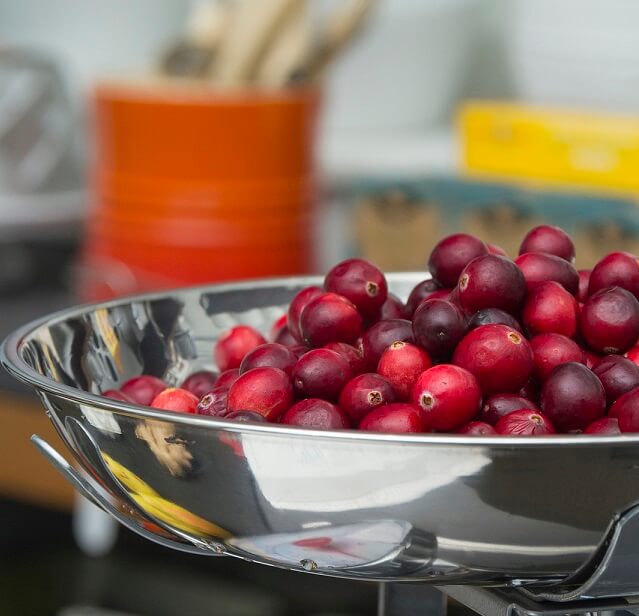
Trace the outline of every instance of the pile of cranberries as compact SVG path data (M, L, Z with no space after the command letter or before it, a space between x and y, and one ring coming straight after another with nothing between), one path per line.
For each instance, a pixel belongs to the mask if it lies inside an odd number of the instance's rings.
M321 429L349 429L399 433L444 432L472 435L616 434L639 431L639 258L624 252L609 253L591 270L576 270L574 244L561 228L543 225L530 230L521 244L519 256L512 261L501 249L466 233L452 235L437 243L427 263L431 276L415 286L405 303L389 292L384 274L368 260L350 259L336 265L325 277L323 286L304 287L291 301L287 313L273 324L268 341L257 330L241 324L219 338L212 353L220 373L201 371L191 375L177 388L169 388L157 377L140 376L127 381L120 389L103 393L109 397L162 409L246 421L262 421Z

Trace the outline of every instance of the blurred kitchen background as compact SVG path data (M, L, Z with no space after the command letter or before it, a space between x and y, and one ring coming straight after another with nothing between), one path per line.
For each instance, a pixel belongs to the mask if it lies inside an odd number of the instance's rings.
M0 326L3 336L23 322L71 304L178 285L321 271L347 255L365 255L387 270L423 269L430 248L443 233L466 229L514 254L525 229L542 221L559 224L575 235L578 266L586 267L612 248L639 252L639 39L634 31L639 19L639 3L629 0L279 0L0 0ZM32 432L57 442L37 400L5 374L0 377L0 614L57 615L363 615L375 612L375 589L365 585L286 573L233 561L190 557L162 550L120 530L78 498L28 443Z

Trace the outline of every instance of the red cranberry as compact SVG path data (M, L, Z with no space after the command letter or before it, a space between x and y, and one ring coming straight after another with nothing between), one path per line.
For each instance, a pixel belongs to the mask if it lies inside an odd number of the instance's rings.
M287 318L289 330L292 336L299 342L303 342L303 338L300 323L300 317L302 312L308 303L314 299L324 294L323 290L316 286L311 286L303 289L297 293L290 303Z
M591 351L587 349L583 349L586 359L585 365L591 370L600 360L602 356Z
M198 398L200 398L215 387L219 375L213 371L203 370L194 373L187 377L182 383L180 387L190 392Z
M406 317L410 319L420 303L424 300L428 298L434 293L441 290L440 285L432 279L427 279L417 284L412 290L406 303Z
M298 360L293 369L292 378L295 391L299 397L314 398L320 398L336 402L343 387L354 376L347 360L334 351L323 348L309 351Z
M284 314L277 319L272 325L269 331L269 340L276 341L277 336L283 328L287 327L288 316Z
M473 436L487 436L496 435L497 433L493 426L487 423L480 421L472 421L465 424L457 430L457 434L461 434Z
M166 384L160 379L156 377L148 375L142 375L128 380L121 386L120 391L137 404L148 406L158 394L166 388Z
M636 345L632 347L623 355L638 365L639 365L639 345Z
M382 306L379 313L379 320L393 319L397 318L401 319L405 318L406 308L401 300L395 295L391 293L388 293L388 297Z
M132 403L135 401L124 393L118 390L106 390L100 394L105 397L113 399L121 402Z
M222 372L218 378L215 384L215 388L230 388L233 383L237 380L240 374L239 368L235 368Z
M238 411L227 414L225 417L225 419L231 420L242 423L263 423L267 421L265 417L259 413L251 411Z
M364 417L359 425L359 430L389 433L417 433L426 431L427 428L424 416L420 409L410 404L404 403L393 403L374 410L369 413Z
M254 348L251 352L247 353L241 363L239 370L240 375L245 373L249 370L259 367L272 367L281 369L290 376L294 366L297 362L297 357L291 350L283 345L276 343L267 343Z
M167 388L158 394L152 401L151 406L155 408L174 411L184 413L195 413L199 401L197 397L190 392L186 390L178 388Z
M526 281L520 269L508 258L495 255L486 255L477 258L472 261L464 268L459 279L458 288L459 297L462 307L468 312L472 314L484 308L497 308L512 314L519 312L525 300L527 291Z
M614 403L609 412L609 416L618 419L620 429L622 433L633 432L639 432L639 387L624 394Z
M489 396L496 393L505 393L516 392L528 381L534 368L533 353L529 343L522 334L504 325L485 325L472 330L461 341L453 354L453 363L471 372L477 379L484 395Z
M227 406L228 388L224 387L216 387L201 398L196 408L196 414L220 417L226 416L228 412Z
M360 350L351 345L341 342L331 342L324 346L323 348L336 352L348 362L353 376L360 374L366 371L366 367Z
M541 436L557 433L552 423L548 418L538 411L527 409L522 409L511 412L500 419L496 424L495 429L498 434L514 436Z
M274 421L291 406L293 399L293 390L290 379L286 373L278 368L264 367L257 367L241 375L229 389L227 404L229 412L234 412L244 410L254 411L260 413L269 421Z
M482 407L479 418L483 422L494 425L504 416L516 410L527 409L538 411L538 407L530 400L519 395L513 394L495 394L487 399Z
M530 293L525 305L523 313L523 321L524 325L531 336L543 333L556 333L571 337L577 333L579 312L579 307L576 299L559 284L553 281L546 281L538 284Z
M431 357L438 359L446 359L451 356L456 346L466 333L467 329L466 317L456 305L449 301L441 299L429 299L421 303L414 314L412 326L415 342L426 350Z
M567 261L557 256L536 252L531 252L520 255L515 262L523 272L527 285L529 291L541 282L550 281L554 281L562 285L567 291L573 295L577 294L579 286L579 276L574 266Z
M336 341L352 343L358 338L362 330L362 318L354 305L344 297L333 293L326 293L310 301L303 310L300 319L300 324L304 340L309 347L320 347L330 342Z
M380 357L386 348L397 341L414 342L413 331L413 327L410 321L403 319L391 319L377 322L364 334L362 341L362 356L367 369L374 371L378 365Z
M434 280L444 287L455 287L462 271L470 261L477 257L488 254L487 246L479 239L471 235L463 233L458 233L442 239L432 250L428 264L428 268Z
M468 323L468 330L474 329L482 325L495 324L502 324L518 331L522 332L522 328L519 322L510 314L498 308L485 308L476 312L471 318Z
M626 289L637 298L639 298L639 259L635 255L625 252L614 252L607 255L596 264L591 273L589 284L589 295L592 295L605 288L617 286Z
M427 425L432 429L438 431L454 431L475 417L481 405L481 393L479 385L475 377L465 369L449 364L442 364L430 368L419 376L413 388L412 397L412 402L418 406L425 412Z
M274 339L274 342L285 346L290 348L298 345L299 344L297 340L291 333L287 324L284 327L280 329Z
M586 358L584 352L575 341L563 335L554 333L547 333L538 335L531 339L530 344L534 354L535 370L535 376L542 381L545 380L555 367L564 363L573 362L586 363Z
M588 292L590 277L592 270L590 269L578 269L579 281L579 286L577 296L579 302L583 303L587 300L588 296Z
M339 405L351 418L354 422L358 422L366 415L375 408L395 401L395 396L391 385L386 379L379 375L374 373L366 373L355 377L346 384L339 397Z
M627 358L616 355L610 355L603 358L594 366L593 371L600 380L605 390L607 402L609 406L622 395L638 386L639 386L639 366Z
M571 263L574 263L575 253L575 247L569 235L559 227L547 225L541 225L532 229L527 233L522 242L520 247L519 254L536 252L550 254L561 258Z
M247 353L256 347L266 342L263 336L256 330L248 326L241 325L234 327L219 338L214 349L214 357L217 365L220 371L225 371L234 368L238 368L242 360Z
M281 418L280 423L314 429L322 429L326 430L337 429L346 429L351 427L349 417L337 406L323 399L310 398L301 401L292 406Z
M390 345L383 353L379 362L377 372L387 379L391 384L398 400L409 400L414 384L421 373L432 366L430 358L424 350L410 343L398 341Z
M375 316L386 301L388 292L385 276L378 267L364 259L352 258L341 262L332 268L326 275L324 285L327 291L335 293L344 297L353 303L362 316L369 318Z
M611 287L597 292L589 297L581 312L581 333L588 344L593 350L604 353L624 353L636 343L639 336L639 301L628 291L619 287Z
M620 435L621 431L619 427L619 423L618 419L610 417L603 417L591 423L584 431L584 434L613 435Z
M504 249L497 245L489 243L486 244L489 254L492 254L505 257L508 257L508 255Z
M559 431L566 432L573 430L582 430L605 413L605 394L602 384L594 373L581 363L569 362L555 368L543 385L541 397L541 409L550 419Z

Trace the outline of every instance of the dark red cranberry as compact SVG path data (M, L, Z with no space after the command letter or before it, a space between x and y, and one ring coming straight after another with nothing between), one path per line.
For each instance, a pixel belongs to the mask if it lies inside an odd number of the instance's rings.
M319 398L336 402L343 387L353 376L349 363L346 359L334 351L323 348L309 351L298 360L293 369L292 376L294 390L299 397L312 398Z
M267 421L265 417L259 413L251 411L237 411L235 412L229 413L225 416L225 420L226 419L242 423L263 423Z
M428 268L434 280L444 287L455 287L462 271L470 261L477 257L488 254L487 246L479 239L471 235L463 233L458 233L442 239L432 250L428 264Z
M246 410L260 413L269 421L274 421L291 406L293 399L293 390L290 379L286 373L278 368L264 367L259 367L248 371L240 376L230 388L228 393L227 406L229 412L233 412Z
M166 388L166 384L160 379L156 377L148 375L142 375L128 380L121 386L120 391L134 402L141 405L149 406L155 397Z
M639 432L639 386L618 398L612 406L609 413L609 417L618 418L619 427L622 433L633 432Z
M636 345L632 347L623 355L638 365L639 365L639 345Z
M361 334L363 325L362 318L354 305L347 299L334 293L326 293L310 301L303 310L300 319L300 324L304 341L309 346L317 348L334 341L353 343Z
M194 373L187 377L183 382L180 387L190 392L198 398L200 398L215 387L219 375L213 371L203 370Z
M541 386L538 380L533 377L531 377L528 381L517 393L520 396L538 405L540 394Z
M254 348L251 352L247 353L241 363L239 370L240 375L254 368L261 367L272 367L281 369L290 376L294 366L297 362L297 357L290 349L283 345L276 343L267 343Z
M489 243L486 244L489 254L492 254L505 257L508 257L508 255L504 249L497 245Z
M522 327L515 317L500 309L496 308L485 308L476 312L471 318L468 323L468 330L474 329L482 325L495 324L502 324L518 331L522 332Z
M627 290L639 299L639 259L635 255L625 252L614 252L607 255L596 264L591 273L589 284L589 295L592 295L603 289L616 286L623 288Z
M385 349L393 343L399 341L414 342L412 322L404 319L391 319L377 322L365 333L362 339L362 354L364 362L368 370L374 371L377 367L380 358Z
M199 402L198 398L188 391L180 388L167 388L158 394L151 403L151 407L161 409L184 413L195 413Z
M286 314L284 314L277 319L272 325L269 331L269 340L275 341L279 333L283 328L287 327L287 322L288 318Z
M197 406L196 411L197 414L220 417L226 416L228 412L227 406L228 388L224 387L216 387L201 398Z
M285 412L279 423L313 429L322 429L326 430L339 429L346 429L351 427L349 417L337 406L323 399L311 398L298 402Z
M638 386L639 386L639 366L630 360L624 357L616 355L608 355L600 360L594 367L593 371L597 376L601 382L606 393L607 404L609 406L622 395Z
M584 434L607 435L620 435L621 431L619 425L618 419L609 417L603 417L591 423L584 431Z
M571 263L574 263L575 253L575 247L569 235L559 227L547 225L539 225L528 232L521 243L519 254L536 252L550 254L561 258Z
M236 381L240 374L239 368L234 368L221 373L216 382L215 385L216 388L229 388Z
M420 303L424 300L430 297L432 293L441 290L440 285L432 279L427 279L417 284L412 290L406 303L406 318L411 318Z
M421 303L413 317L412 329L414 334L415 342L426 350L433 359L446 359L451 356L456 346L466 333L467 329L466 317L454 303L441 299L429 299Z
M100 394L105 397L113 399L121 402L132 403L135 401L124 393L118 390L106 390Z
M242 360L247 353L256 347L266 342L263 336L256 330L250 326L239 325L228 331L219 338L214 348L214 358L220 371L225 371L234 368L238 368Z
M366 367L360 350L352 345L340 342L331 342L324 346L323 348L336 352L348 362L353 376L360 374L366 371Z
M532 338L530 342L534 355L535 369L534 374L540 381L544 381L556 366L569 362L577 362L586 365L586 360L585 353L574 340L560 334L552 333L540 334Z
M590 370L599 362L602 356L591 351L587 349L583 349L586 359L586 365Z
M483 325L469 332L460 342L453 355L453 363L466 369L476 377L485 396L489 396L496 393L509 393L518 391L529 379L534 369L533 353L529 343L522 334L513 329L503 325Z
M479 417L480 420L494 426L503 416L516 410L527 409L539 411L538 407L530 400L517 394L495 394L487 399L483 405Z
M388 293L388 297L382 306L379 313L379 320L385 320L398 318L401 319L405 318L406 312L406 308L402 301L395 295L391 293Z
M409 400L414 384L421 373L432 366L432 361L426 352L414 344L398 341L390 345L383 353L378 364L377 372L387 379L391 384L398 400Z
M639 301L628 291L619 287L612 287L596 292L588 298L581 312L581 334L591 348L599 353L624 353L636 343L639 336Z
M496 435L497 433L493 426L487 423L480 421L472 421L465 424L457 430L457 434L461 434L473 436L487 436Z
M498 434L514 436L543 436L557 433L554 426L548 417L538 411L527 409L522 409L511 412L500 419L496 424L495 429Z
M546 380L543 386L541 396L541 409L550 419L559 431L566 432L573 430L583 430L594 421L604 415L606 402L604 389L599 379L592 371L582 364L574 362L569 362L555 368Z
M300 323L300 317L303 310L310 301L324 294L324 291L319 287L315 286L311 286L300 290L290 302L287 316L287 320L290 333L299 342L303 342L303 338Z
M587 300L588 296L588 292L590 277L592 270L590 269L578 269L579 281L579 286L577 296L579 302L583 303Z
M326 290L344 297L354 304L360 314L366 318L374 317L379 312L386 300L388 292L386 279L383 273L378 267L366 260L358 258L351 258L343 261L332 268L326 275L324 285Z
M430 429L437 431L454 431L475 417L481 405L481 393L479 384L473 375L465 369L449 364L442 364L432 367L421 374L414 385L411 398L413 403L420 407L426 415L426 422Z
M393 403L373 410L364 417L359 425L359 430L389 433L417 433L426 431L427 428L424 415L419 409L411 404L403 403Z
M523 324L531 336L544 333L556 333L571 337L577 334L579 314L579 306L575 298L556 282L548 281L537 284L530 292L523 311Z
M532 252L520 255L515 262L523 272L527 285L529 291L541 282L554 281L562 285L567 291L573 295L577 294L579 286L579 275L573 265L567 261L559 257L543 253Z
M463 270L459 279L458 288L459 298L462 306L468 313L472 314L484 308L497 308L512 314L518 313L523 305L527 292L526 281L520 269L509 258L489 254L477 258L470 262Z
M375 408L395 401L395 395L391 385L386 379L379 375L374 373L365 373L355 377L346 384L342 390L339 399L339 405L350 417L353 421L357 423L365 416Z
M286 324L283 328L281 328L275 337L274 342L285 346L290 348L298 345L299 344L297 340L291 333L289 328Z

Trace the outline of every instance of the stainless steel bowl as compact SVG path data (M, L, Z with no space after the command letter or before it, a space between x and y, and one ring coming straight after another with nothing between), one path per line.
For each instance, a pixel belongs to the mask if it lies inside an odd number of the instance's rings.
M256 562L336 576L376 580L420 580L441 584L474 583L524 583L557 580L574 572L594 554L615 515L639 500L639 434L614 437L566 436L536 438L466 437L451 435L393 435L344 431L315 431L275 425L246 424L160 411L99 397L99 392L118 385L133 375L150 372L175 385L192 370L212 365L211 349L220 332L241 322L265 331L300 287L319 281L313 278L294 278L197 288L132 298L68 310L24 327L5 340L3 363L12 374L35 387L49 415L71 452L87 473L82 476L41 440L37 442L44 454L84 492L130 528L165 545L199 553L235 555ZM390 289L404 297L423 274L390 274Z

